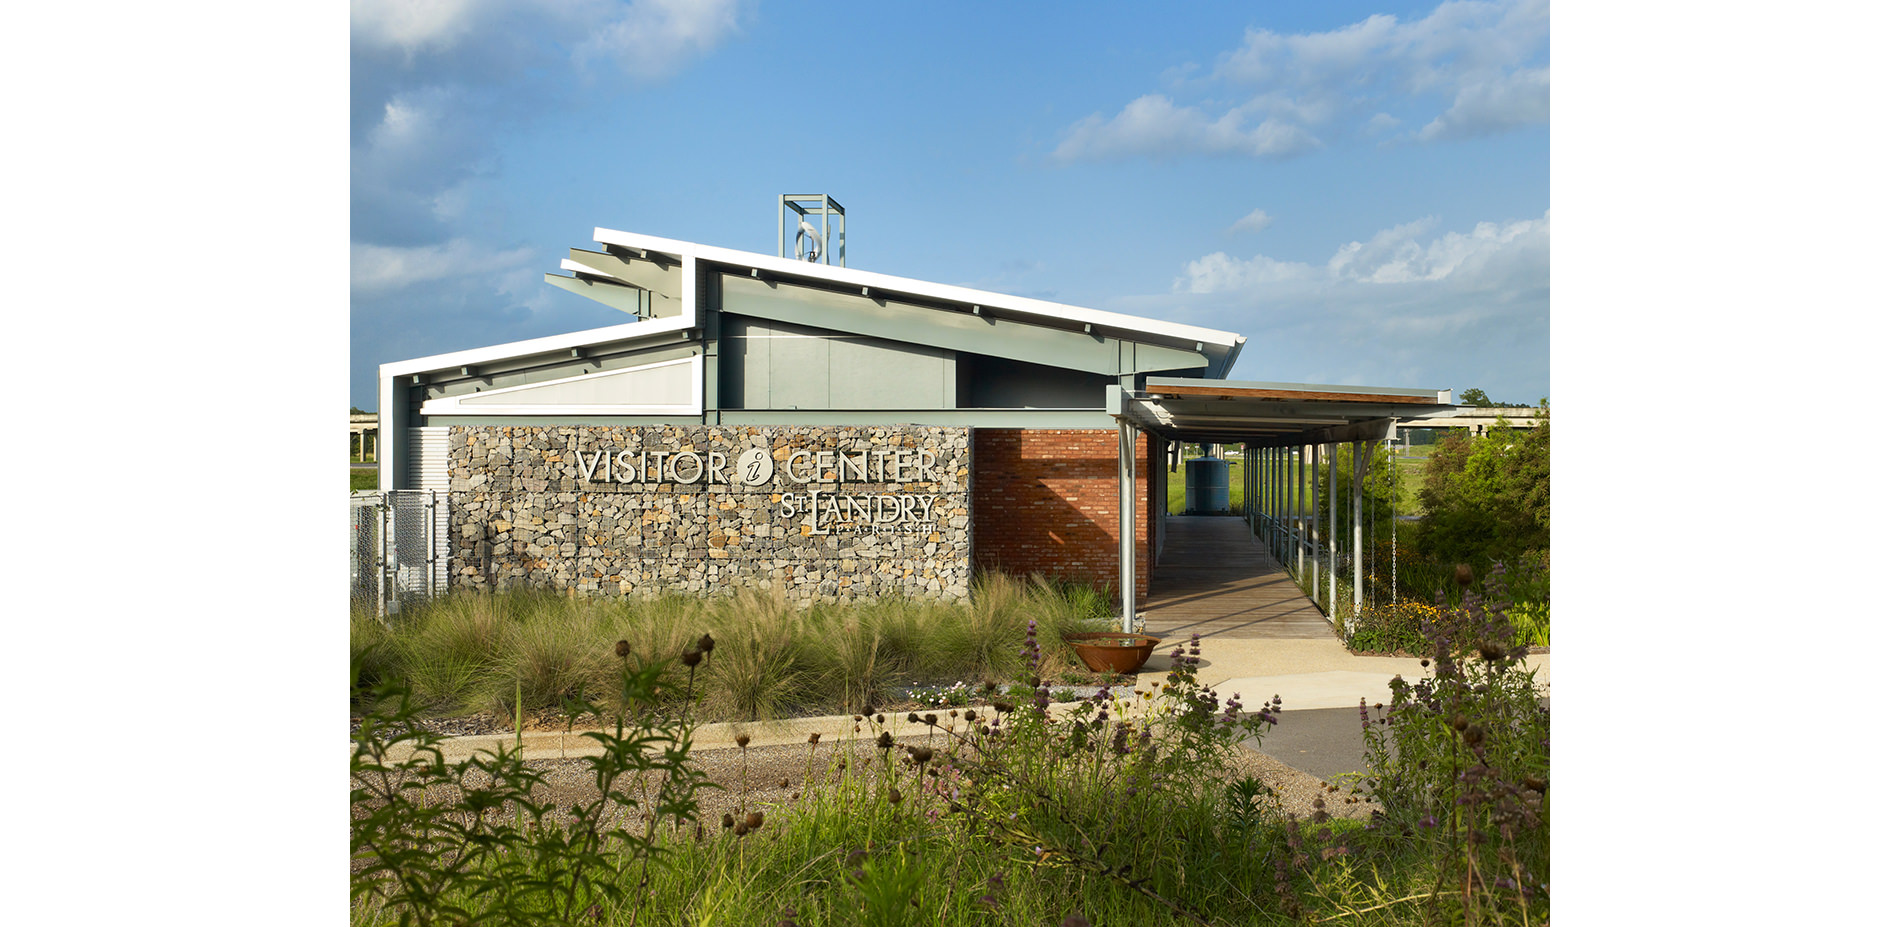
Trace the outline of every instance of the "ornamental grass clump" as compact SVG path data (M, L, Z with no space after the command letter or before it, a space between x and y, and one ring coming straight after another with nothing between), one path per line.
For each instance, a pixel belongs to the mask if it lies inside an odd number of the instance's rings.
M386 623L367 613L352 613L352 703L359 711L377 681L405 681L424 713L512 715L517 710L558 709L566 699L609 700L618 687L619 662L672 663L708 631L730 646L728 658L701 680L708 713L729 720L766 720L799 714L836 712L868 702L887 704L900 696L904 686L992 682L1022 676L1024 631L1033 620L1042 636L1104 629L1100 594L1086 587L991 575L980 578L968 603L921 602L897 597L795 608L783 589L743 589L722 597L572 597L541 591L459 592L407 606ZM1048 680L1082 671L1067 647L1038 648L1035 673ZM628 654L610 656L623 640Z

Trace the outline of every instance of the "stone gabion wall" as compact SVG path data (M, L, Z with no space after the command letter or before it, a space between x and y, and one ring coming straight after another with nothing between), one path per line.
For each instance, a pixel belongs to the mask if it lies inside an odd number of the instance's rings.
M951 602L968 597L971 573L970 441L967 429L912 426L865 427L603 426L456 426L449 430L451 584L460 589L541 588L602 595L719 594L750 586L781 586L794 601L805 604L893 594ZM759 482L749 486L739 466L742 458L756 465Z

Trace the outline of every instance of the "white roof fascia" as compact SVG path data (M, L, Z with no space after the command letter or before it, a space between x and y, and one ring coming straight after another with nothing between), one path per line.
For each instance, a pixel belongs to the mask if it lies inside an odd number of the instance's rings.
M697 326L697 315L693 300L683 299L682 315L617 324L611 326L388 363L380 366L380 377L387 378L508 359L535 354L560 351L610 341L633 339L689 330Z
M1354 393L1372 395L1386 395L1408 397L1437 397L1442 391L1432 389L1330 384L1308 384L1304 383L1224 380L1218 386L1233 389L1250 389L1326 393ZM1214 385L1204 379L1172 377L1149 377L1148 382L1151 392L1171 386L1190 387L1204 387Z
M806 261L752 253L597 227L594 231L595 240L605 245L691 254L719 262L750 267L786 276L800 276L898 294L908 294L960 304L977 305L1082 324L1091 324L1228 348L1231 354L1245 339L1241 334L945 284L941 284Z

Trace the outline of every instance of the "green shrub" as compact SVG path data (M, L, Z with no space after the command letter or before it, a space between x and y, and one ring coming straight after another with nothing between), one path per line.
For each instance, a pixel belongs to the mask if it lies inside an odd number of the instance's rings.
M1442 607L1407 601L1381 603L1365 609L1360 613L1345 640L1349 649L1364 653L1400 653L1422 656L1432 652L1431 626L1448 620L1451 610Z
M615 706L584 709L598 721L614 720L612 732L587 732L603 749L586 760L597 791L592 799L563 809L535 798L535 789L545 784L543 773L504 744L452 765L444 761L437 737L416 726L417 710L401 686L385 687L371 704L394 707L373 709L355 735L351 766L351 894L357 918L405 924L566 925L599 918L604 906L627 905L637 912L644 897L624 885L632 874L645 883L650 862L663 853L661 825L693 822L706 778L688 761L692 727L685 716L664 713L666 703L692 700L690 689L674 690L661 665L638 667L626 662ZM637 796L626 788L640 782Z
M1513 644L1521 646L1550 646L1550 604L1546 602L1520 602L1512 606L1507 616L1514 630Z
M1421 552L1429 559L1480 564L1496 561L1515 562L1529 551L1548 551L1550 526L1550 423L1546 401L1536 428L1518 431L1500 424L1487 435L1475 439L1454 431L1437 444L1427 466L1420 496L1422 511L1419 538Z

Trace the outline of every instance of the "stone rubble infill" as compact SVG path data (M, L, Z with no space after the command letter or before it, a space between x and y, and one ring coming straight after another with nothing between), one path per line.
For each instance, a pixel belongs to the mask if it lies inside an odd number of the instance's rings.
M968 429L933 426L453 426L448 441L449 576L453 588L549 588L584 595L624 596L664 590L695 595L725 595L738 588L778 586L799 605L896 595L948 603L968 598L971 576L970 450ZM707 469L715 456L730 468L753 447L768 451L775 462L769 480L756 486ZM666 467L649 468L642 454L691 456L700 461L682 474ZM791 463L809 453L818 462L797 473ZM857 473L843 461L854 454L866 467ZM885 467L885 458L919 462Z

